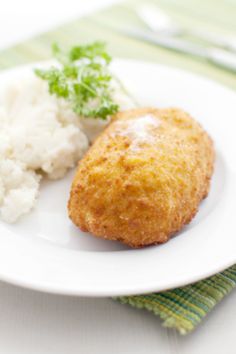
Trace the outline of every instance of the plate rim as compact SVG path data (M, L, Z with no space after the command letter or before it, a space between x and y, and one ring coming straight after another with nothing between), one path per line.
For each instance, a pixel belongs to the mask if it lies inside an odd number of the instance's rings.
M171 284L163 286L159 286L157 291L157 285L151 284L148 286L144 284L144 288L126 289L114 292L105 290L105 292L97 289L93 292L87 290L70 289L66 289L63 287L48 284L43 282L29 282L18 277L18 279L2 274L0 265L0 280L25 288L49 293L65 295L96 297L113 296L125 296L139 294L143 294L158 291L163 291L190 284L209 277L235 264L236 258L233 258L227 262L223 262L217 267L213 266L212 269L208 269L204 274L194 276L190 279L181 282L177 280ZM138 60L122 58L116 58L113 62L123 62L138 63L138 64L155 66L161 69L182 73L192 79L210 83L217 87L229 92L236 97L236 93L230 88L218 82L198 74L171 66L169 66L149 61ZM3 74L5 75L11 72L18 71L39 65L45 64L52 61L41 61L19 66L1 71L0 76ZM73 252L79 252L78 250Z

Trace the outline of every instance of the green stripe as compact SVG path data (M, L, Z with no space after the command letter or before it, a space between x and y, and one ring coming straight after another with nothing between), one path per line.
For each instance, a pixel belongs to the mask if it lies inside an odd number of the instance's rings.
M166 292L140 296L129 296L115 298L123 304L127 304L140 309L146 309L160 316L164 321L164 326L178 329L181 334L186 334L193 330L224 296L230 293L236 286L236 265L227 270L206 280L204 280L192 285ZM217 292L215 291L216 283L218 288ZM225 283L225 276L227 279L227 286ZM206 307L201 305L206 302Z

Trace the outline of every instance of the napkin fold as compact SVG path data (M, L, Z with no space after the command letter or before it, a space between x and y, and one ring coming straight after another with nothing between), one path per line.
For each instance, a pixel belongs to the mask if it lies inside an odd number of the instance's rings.
M49 32L40 35L10 48L0 51L0 70L18 65L50 58L51 54L51 44L56 41L65 48L77 43L92 41L96 39L108 42L110 52L116 56L148 60L172 66L176 66L196 72L214 79L232 88L236 88L236 78L230 73L222 70L203 61L176 53L135 40L108 29L112 23L112 28L127 25L142 26L134 11L138 1L131 1L110 7L88 17L73 21ZM127 304L138 309L145 309L159 316L163 321L164 326L177 329L183 335L193 330L212 309L218 303L236 286L236 264L234 266L214 276L191 285L168 291L146 295L116 297L116 300L123 304ZM178 10L177 12L175 2L166 2L162 0L156 2L167 10L187 28L193 25L209 31L220 31L219 27L225 27L223 33L227 31L236 34L236 23L233 9L222 3L219 10L215 5L215 0L195 3L195 7L190 4L192 0L182 0L178 2ZM197 5L197 14L193 11ZM208 20L203 23L204 18ZM219 18L221 22L219 26Z

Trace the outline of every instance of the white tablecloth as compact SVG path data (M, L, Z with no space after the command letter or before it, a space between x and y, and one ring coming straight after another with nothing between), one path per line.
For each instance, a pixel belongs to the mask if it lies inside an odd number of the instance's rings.
M162 328L159 318L145 311L137 310L115 302L110 299L92 299L58 296L39 293L0 283L0 354L7 354L146 354L223 354L232 354L236 352L235 344L236 322L236 292L232 293L220 304L214 310L199 327L195 332L185 337L181 337L175 331Z
M219 305L215 309L195 332L185 337L180 337L175 331L162 328L159 319L151 314L144 311L138 311L127 306L123 306L109 299L96 299L74 298L44 294L22 289L0 282L0 354L79 354L121 354L167 354L171 353L192 354L232 354L236 353L235 335L236 331L236 292L234 292ZM77 17L113 1L109 0L41 0L37 2L32 0L2 0L0 8L0 49L42 31L49 29L62 22Z

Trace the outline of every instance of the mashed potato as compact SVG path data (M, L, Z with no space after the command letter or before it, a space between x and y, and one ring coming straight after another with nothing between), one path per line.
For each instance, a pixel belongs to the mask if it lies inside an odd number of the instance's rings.
M29 212L35 204L38 194L40 181L43 175L51 179L62 178L68 170L74 166L88 148L89 144L107 123L96 119L80 119L69 107L67 103L52 96L48 93L47 84L30 72L9 83L0 93L0 216L3 221L11 223L16 221L20 216ZM120 95L119 99L124 107L129 104L127 100Z

